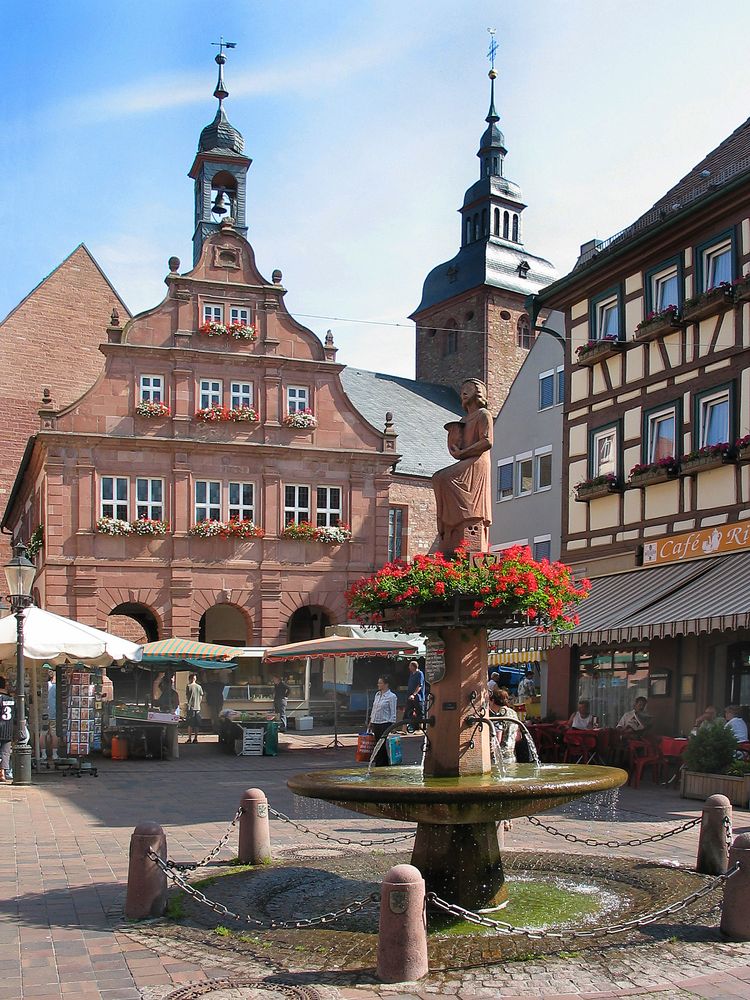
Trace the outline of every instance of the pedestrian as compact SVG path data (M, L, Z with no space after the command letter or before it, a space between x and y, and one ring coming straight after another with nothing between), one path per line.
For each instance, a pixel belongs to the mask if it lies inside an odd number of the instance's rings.
M390 688L390 677L386 675L380 675L377 681L378 690L373 701L368 730L374 734L376 743L396 721L397 711L397 696ZM389 766L387 748L385 742L380 748L373 762L375 766Z
M488 694L491 701L495 692L500 686L500 673L494 670L491 674L487 684Z
M288 697L291 690L279 675L273 675L272 679L274 686L274 692L273 699L274 711L279 718L279 724L282 731L286 731L287 725L287 715Z
M189 675L189 681L186 688L187 706L187 716L188 734L187 743L198 743L198 734L200 730L201 722L201 705L203 697L203 689L197 681L197 676L194 672Z
M10 779L10 760L15 712L15 699L8 694L6 678L0 675L0 783Z
M424 712L425 683L424 674L415 659L409 663L409 677L407 685L407 699L403 719L412 725L418 725L422 720Z
M517 693L519 702L528 698L534 698L536 695L536 686L533 679L533 669L528 667L524 677L519 682Z

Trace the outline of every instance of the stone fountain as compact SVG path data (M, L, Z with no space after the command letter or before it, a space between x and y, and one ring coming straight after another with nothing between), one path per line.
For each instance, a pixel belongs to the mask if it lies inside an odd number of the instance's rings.
M426 725L426 750L423 767L379 767L366 774L360 767L299 774L288 781L289 788L298 795L322 799L361 814L418 823L411 861L424 876L429 891L470 909L500 905L506 897L498 821L533 814L559 806L583 794L619 787L627 781L626 771L601 766L513 764L499 771L493 764L491 740L495 732L487 714L488 627L500 627L508 623L504 615L474 617L459 603L417 615L417 626L428 635L427 677L432 689ZM447 425L449 450L457 462L433 476L442 552L452 554L461 541L482 558L489 558L488 529L491 519L490 480L491 416L486 408L484 385L474 379L463 383L461 397L466 414L463 420Z

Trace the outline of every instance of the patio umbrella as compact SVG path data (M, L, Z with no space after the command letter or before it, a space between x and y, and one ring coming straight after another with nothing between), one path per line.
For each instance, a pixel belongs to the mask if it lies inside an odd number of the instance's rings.
M80 662L90 666L106 666L113 663L122 664L128 661L140 661L142 654L141 646L78 622L33 606L24 610L24 657L32 666L44 664L59 665L68 662ZM16 659L17 627L15 614L0 620L0 660Z
M205 660L230 660L243 653L241 648L218 644L208 643L174 637L145 643L142 648L143 654L151 663L183 660L187 658L195 658Z

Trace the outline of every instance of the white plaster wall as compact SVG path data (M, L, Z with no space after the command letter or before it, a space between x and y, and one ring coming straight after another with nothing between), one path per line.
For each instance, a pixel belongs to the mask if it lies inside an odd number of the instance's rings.
M629 295L641 289L643 285L642 280L642 274L640 271L625 278L625 291L627 295Z
M678 508L679 502L680 485L678 480L648 486L645 490L645 516L647 520L659 517L665 518L673 515Z
M603 529L617 527L619 526L619 495L613 494L589 502L590 514L590 523L592 531L599 531Z
M734 465L728 465L701 473L696 478L696 497L695 510L704 510L726 506L737 502L735 487Z
M587 315L589 307L589 300L586 298L575 303L571 308L571 320L574 321L586 315Z
M643 298L638 298L625 303L625 339L630 341L633 337L636 325L644 318L644 311Z

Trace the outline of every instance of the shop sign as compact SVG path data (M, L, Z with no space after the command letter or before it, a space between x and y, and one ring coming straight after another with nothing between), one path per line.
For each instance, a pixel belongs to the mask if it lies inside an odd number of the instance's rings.
M645 543L643 549L643 565L648 566L685 561L719 553L727 553L750 549L750 522L737 523L720 525L671 536Z
M440 681L445 677L445 670L444 642L437 636L428 636L426 642L425 668L424 672L426 681L431 685Z

